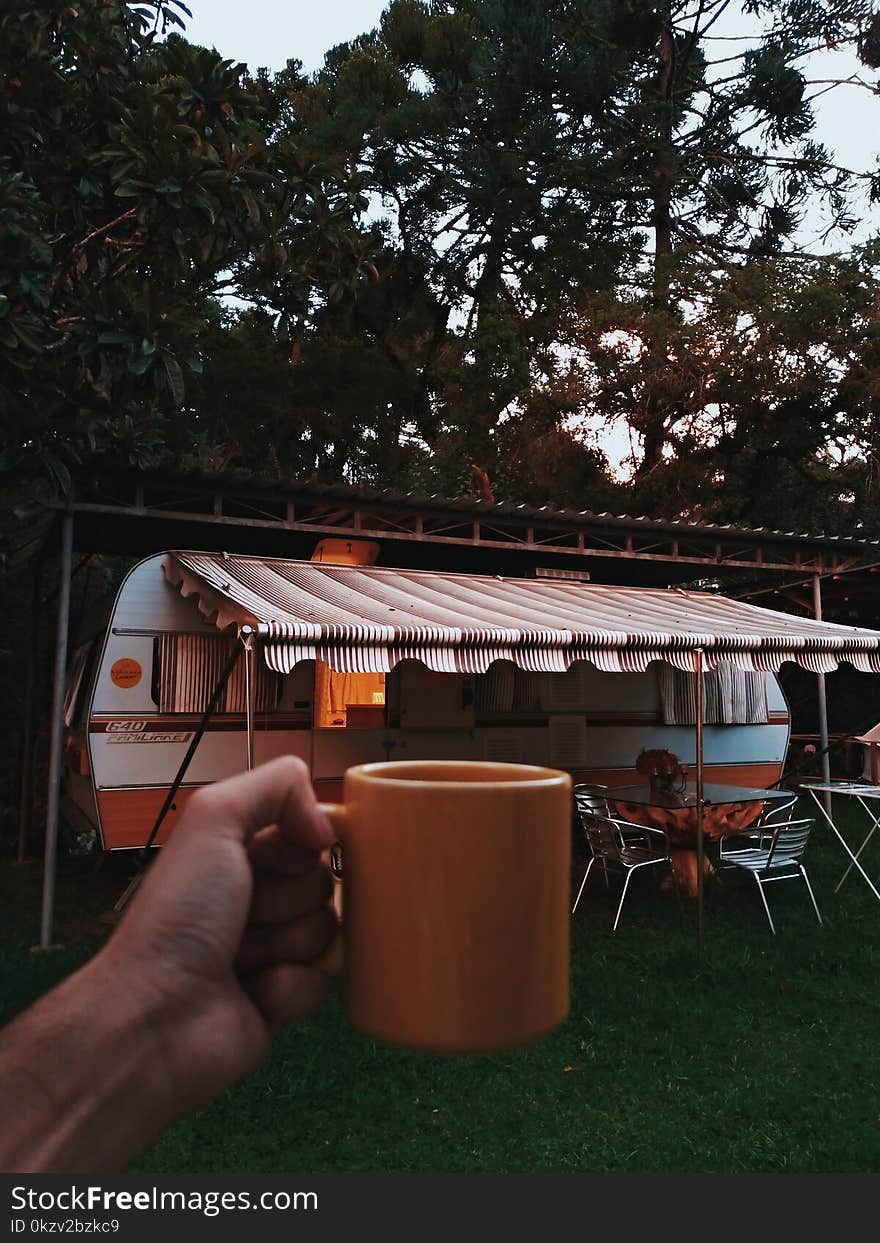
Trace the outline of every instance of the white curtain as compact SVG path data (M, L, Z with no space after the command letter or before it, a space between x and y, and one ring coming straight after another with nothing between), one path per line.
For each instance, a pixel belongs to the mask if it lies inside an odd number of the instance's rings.
M519 668L508 661L495 661L486 672L476 676L476 710L481 713L537 712L540 708L541 675Z
M715 669L704 672L704 724L762 724L768 721L766 678L765 673L743 670L723 661ZM663 662L660 666L659 680L663 722L668 725L694 725L696 718L695 675L672 668Z
M161 634L157 647L158 670L159 712L176 713L203 713L207 706L233 650L229 637L222 635L178 634ZM270 671L259 655L254 662L255 684L255 711L260 712L272 711L278 703L279 675ZM216 709L218 713L244 713L246 709L244 654L242 654L229 679Z

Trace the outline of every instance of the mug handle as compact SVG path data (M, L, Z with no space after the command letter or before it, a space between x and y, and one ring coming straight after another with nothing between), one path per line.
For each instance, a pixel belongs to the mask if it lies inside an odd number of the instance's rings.
M343 941L341 924L342 908L342 847L345 833L346 813L344 805L323 803L318 806L329 820L337 835L337 840L330 849L330 867L334 882L332 905L340 924L330 944L310 965L329 975L335 975L341 971L343 962Z

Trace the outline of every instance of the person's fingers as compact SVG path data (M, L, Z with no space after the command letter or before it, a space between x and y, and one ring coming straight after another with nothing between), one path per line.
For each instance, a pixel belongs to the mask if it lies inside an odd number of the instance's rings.
M259 831L249 843L248 854L254 870L258 872L266 871L288 876L300 876L312 870L321 856L318 850L304 847L291 841L282 834L277 825L272 825Z
M248 922L256 925L286 923L326 906L332 891L332 880L326 867L319 866L307 875L294 878L270 875L260 875L256 878Z
M146 964L141 967L175 986L187 977L220 979L236 960L247 922L285 923L325 906L332 886L326 869L316 857L335 840L333 831L316 804L305 764L292 757L282 757L254 770L200 789L190 800L183 815L114 933L119 946ZM256 849L271 851L273 836L281 836L295 850L285 856L287 867L312 855L312 871L298 877L255 871L247 850L249 842L274 825L276 829ZM263 887L272 878L278 884Z
M338 924L332 912L326 907L286 923L247 927L236 962L237 970L242 974L249 974L267 966L282 962L306 964L312 961L326 949L335 934Z
M270 1029L275 1032L288 1025L313 1016L319 1009L327 987L327 976L316 969L302 965L280 963L257 972L245 981L245 986L252 1000L260 1011Z
M262 829L275 824L282 837L301 846L319 851L333 845L335 833L317 804L306 765L296 757L281 756L247 773L242 773L202 789L192 798L183 819L189 831L198 830L242 842L247 842Z

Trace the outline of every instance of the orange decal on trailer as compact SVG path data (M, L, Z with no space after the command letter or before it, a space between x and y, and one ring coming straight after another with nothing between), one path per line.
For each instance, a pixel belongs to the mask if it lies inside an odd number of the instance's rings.
M128 689L137 685L142 677L142 667L138 661L131 658L122 658L115 661L111 667L110 672L111 681L117 686L123 689Z

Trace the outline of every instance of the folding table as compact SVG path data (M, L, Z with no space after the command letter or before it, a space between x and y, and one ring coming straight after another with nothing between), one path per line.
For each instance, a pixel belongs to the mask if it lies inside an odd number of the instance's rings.
M835 887L836 894L854 866L879 902L880 893L859 862L859 858L880 824L880 804L875 813L867 803L880 801L880 786L858 781L831 780L827 781L799 781L799 788L810 794L822 816L837 838L851 861ZM821 792L853 798L862 808L869 823L868 832L854 854L820 798Z

